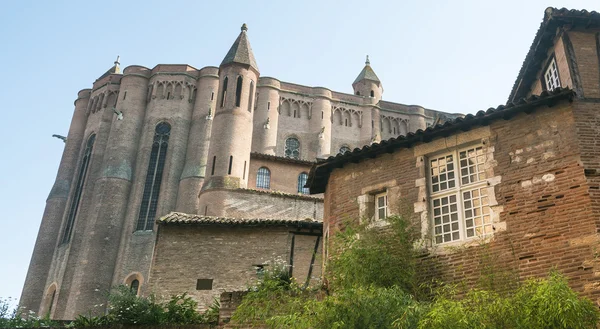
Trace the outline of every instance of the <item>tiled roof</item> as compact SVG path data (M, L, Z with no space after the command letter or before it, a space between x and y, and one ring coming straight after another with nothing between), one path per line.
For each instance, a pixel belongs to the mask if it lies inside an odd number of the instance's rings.
M377 82L381 82L377 76L374 71L371 67L370 64L366 64L365 66L358 76L355 80L353 84L355 84L360 81L363 80L369 80Z
M571 10L564 8L560 9L549 7L545 10L544 18L537 32L533 42L523 63L508 100L508 102L525 97L536 77L537 73L541 68L542 62L546 58L548 49L553 45L553 41L558 27L569 24L572 28L582 26L587 28L600 27L600 13L594 11L578 10Z
M308 226L318 228L322 227L322 222L310 218L302 219L291 219L257 218L236 218L220 217L206 216L176 212L172 212L158 219L158 224L166 225L167 224L179 224L202 225L214 225L237 226L297 226L306 227Z
M313 161L301 159L297 159L273 155L254 152L251 153L251 158L270 160L287 163L291 163L305 165L312 165L317 161Z
M238 37L233 44L225 57L222 62L220 66L223 66L232 63L237 63L244 64L248 65L253 68L258 72L259 70L254 57L247 35L246 31L247 29L245 23Z
M518 113L522 112L531 113L538 107L544 105L552 106L559 101L566 99L571 100L575 94L571 89L558 88L550 92L545 91L539 96L532 96L527 99L521 99L520 101L478 112L474 115L469 114L462 118L457 118L429 128L412 133L362 147L361 149L357 148L350 152L333 156L314 165L310 171L307 184L312 194L324 192L331 172L336 168L341 168L347 163L357 163L365 159L373 158L380 154L391 153L402 148L409 148L420 142L428 142L437 137L447 137L454 133L471 129L471 127L487 125L492 121L500 119L508 119Z
M297 194L278 191L272 190L259 189L243 188L238 188L231 191L237 191L250 193L261 194L267 194L275 196L290 198L298 199L311 200L321 201L324 200L320 197L311 195L298 193Z

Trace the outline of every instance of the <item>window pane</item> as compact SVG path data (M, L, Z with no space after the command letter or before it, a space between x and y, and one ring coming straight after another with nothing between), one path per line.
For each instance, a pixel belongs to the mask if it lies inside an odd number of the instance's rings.
M467 237L475 236L482 236L491 232L492 227L491 218L489 215L489 210L487 194L487 187L481 187L463 193L464 199L464 208L465 222Z
M435 193L436 192L443 191L455 187L454 178L454 160L452 155L448 155L430 160L431 186L431 191Z
M270 171L267 167L262 167L258 169L257 174L256 187L260 189L270 189Z
M301 173L298 177L298 184L297 189L298 193L305 194L309 194L309 189L303 186L305 186L306 185L308 177L308 174L306 173Z
M456 199L457 201L456 195L451 195L433 199L434 228L434 232L436 243L442 243L437 241L447 242L460 239L459 226Z
M485 179L484 165L485 163L485 156L483 152L482 146L470 149L459 152L459 157L461 158L460 165L461 180L462 184L468 184L476 182Z

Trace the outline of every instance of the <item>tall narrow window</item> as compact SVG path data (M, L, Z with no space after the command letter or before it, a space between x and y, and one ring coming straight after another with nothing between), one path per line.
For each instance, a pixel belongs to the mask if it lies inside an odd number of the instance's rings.
M141 231L148 230L152 230L156 214L160 189L164 167L166 161L166 157L171 127L168 123L162 122L156 125L154 139L152 146L145 183L142 200L137 223L136 230Z
M370 95L372 97L374 97L374 90L371 90Z
M300 157L299 151L300 145L298 139L291 137L293 138L287 138L285 142L285 148L284 152L286 157L295 159L299 159Z
M88 139L79 170L76 183L69 210L62 238L61 243L69 243L72 232L74 223L77 214L79 205L87 173L96 135L92 134Z
M551 91L561 86L556 63L555 59L553 58L546 71L544 75L547 90Z
M221 104L220 106L221 108L224 107L225 103L225 101L227 93L228 81L228 77L224 77L226 78L223 81L223 88L221 98Z
M140 284L139 280L135 279L131 282L130 287L130 289L132 293L133 293L137 296L139 292L139 288Z
M125 100L127 95L127 91L125 91L123 95L123 100Z
M238 107L240 107L241 101L242 88L243 84L243 80L241 76L240 75L237 79L236 90L235 106Z
M251 112L252 110L252 102L253 104L252 100L254 93L254 83L252 80L250 84L250 89L248 101L248 112Z
M270 109L270 102L268 102L267 105L267 111L271 110Z
M211 96L210 100L212 101L214 98L214 92L211 92Z
M305 186L306 185L308 177L308 174L304 172L298 176L298 184L297 189L298 193L305 194L309 194L309 189L303 186Z
M211 173L211 175L214 175L215 169L216 160L216 156L214 156L213 159Z
M228 170L228 175L231 175L232 169L233 156L230 156Z
M257 172L256 187L259 189L270 189L270 171L269 169L265 167L260 167Z
M386 218L388 214L387 197L387 193L380 193L375 196L375 220L382 220Z

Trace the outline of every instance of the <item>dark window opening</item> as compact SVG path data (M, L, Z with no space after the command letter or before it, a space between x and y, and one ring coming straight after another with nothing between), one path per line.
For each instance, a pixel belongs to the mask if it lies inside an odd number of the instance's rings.
M252 110L252 102L253 104L252 100L254 92L254 84L252 80L250 84L250 89L248 101L248 112L251 112Z
M227 92L228 81L228 77L224 77L226 78L223 81L223 88L221 98L221 102L220 106L221 108L224 107L225 103L226 96Z
M136 231L152 230L157 210L159 195L166 158L171 127L167 122L162 122L156 125L154 139L152 146L141 204L137 222Z
M231 175L232 168L233 156L230 156L228 170L228 175Z
M239 107L241 102L241 97L243 80L241 76L237 78L236 92L235 105L237 107Z
M213 283L213 279L197 279L196 290L212 290Z
M348 126L348 120L346 117L345 122L345 126Z
M125 91L123 95L123 100L125 100L127 95L127 91Z
M262 167L258 169L256 183L256 187L259 189L270 189L270 171L267 167Z
M245 179L246 166L247 162L245 160L244 162L243 175L243 179Z
M139 291L139 284L140 286L139 280L135 279L131 282L130 287L131 292L135 294L136 295L138 295Z
M211 96L210 100L212 101L214 98L214 92L211 92Z
M268 102L267 105L267 109L269 112L270 108L270 102Z
M370 95L372 97L374 97L374 90L371 90Z
M212 167L211 171L211 175L214 175L215 170L216 156L214 156L213 159Z
M166 99L167 97L167 100L170 99L171 93L172 92L168 92L167 95Z
M62 237L61 243L69 243L72 232L74 223L83 191L83 188L86 178L90 160L96 135L92 134L88 139L80 166L74 191Z
M297 116L297 110L294 110L293 115L294 118L298 117Z
M360 92L358 91L356 91L356 95L359 95L360 97Z
M324 111L322 111L321 116L323 120L324 118Z

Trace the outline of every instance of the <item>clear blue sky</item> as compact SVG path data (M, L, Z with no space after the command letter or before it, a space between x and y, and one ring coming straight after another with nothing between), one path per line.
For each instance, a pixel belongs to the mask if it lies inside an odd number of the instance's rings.
M122 68L135 64L152 67L160 63L186 63L198 68L218 65L237 36L242 23L248 23L250 40L262 75L311 86L323 86L333 90L352 93L351 84L364 65L365 55L369 53L372 66L382 81L386 100L452 112L470 113L504 104L543 16L544 9L549 6L600 11L600 1L453 1L342 1L310 0L296 1L109 1L5 1L0 2L0 103L4 127L0 131L0 148L3 159L0 164L0 296L19 298L47 197L54 180L64 144L50 135L67 133L77 92L92 85L93 81L109 68L117 55L121 56Z

